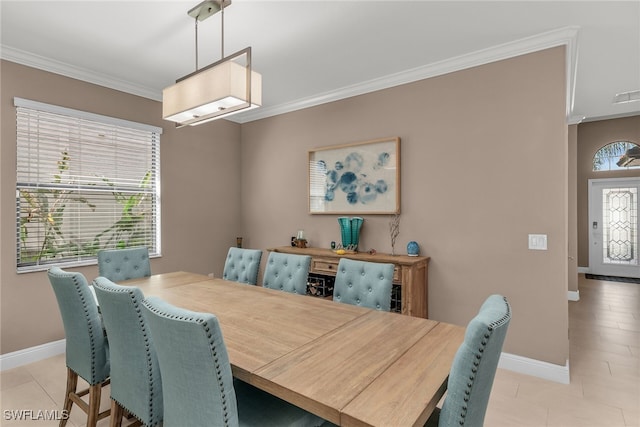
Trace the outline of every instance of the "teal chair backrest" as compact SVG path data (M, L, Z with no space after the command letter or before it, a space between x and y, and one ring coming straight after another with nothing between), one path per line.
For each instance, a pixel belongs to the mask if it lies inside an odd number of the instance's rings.
M256 249L247 249L231 247L228 252L223 271L223 279L227 280L255 285L257 284L258 273L262 254L262 250Z
M57 267L52 267L48 272L48 277L54 291L62 318L66 337L66 365L91 385L100 384L110 376L109 350L109 344L104 332L102 320L95 300L84 275L77 272L67 272Z
M311 257L302 255L289 254L274 252L270 252L266 265L263 280L263 287L304 295L306 296L308 275L311 263Z
M378 263L360 261L342 258L339 263L335 279L333 300L337 302L362 306L382 311L390 311L392 285L394 269L394 264Z
M157 349L162 377L164 401L164 427L214 427L218 426L231 427L302 427L325 426L323 419L239 380L233 378L229 358L218 320L213 314L193 312L176 307L156 297L148 297L143 304L143 311L148 321L150 331Z
M500 295L492 295L484 302L475 318L471 320L466 329L464 341L456 353L452 366L448 382L448 389L443 406L440 412L438 425L442 427L449 426L482 426L499 359L511 317L511 311L510 306L506 298Z
M141 308L144 297L140 289L135 287L117 285L105 278L99 276L93 282L110 342L111 366L111 398L132 414L146 426L155 426L163 420L163 409L162 384L156 351Z
M197 313L178 308L156 297L150 297L143 303L144 311L157 351L162 374L165 417L164 426L235 426L239 425L236 397L233 385L233 378L226 348L217 318L211 314Z
M99 251L97 256L99 271L99 276L104 277L116 283L126 280L150 276L151 272L148 248L144 247L133 248L106 250Z

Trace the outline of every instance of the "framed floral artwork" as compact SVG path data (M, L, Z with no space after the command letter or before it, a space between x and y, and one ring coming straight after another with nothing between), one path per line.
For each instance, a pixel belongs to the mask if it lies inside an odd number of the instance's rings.
M309 170L309 213L314 214L394 214L400 212L400 137L393 137L361 142L330 146L315 149L308 152Z

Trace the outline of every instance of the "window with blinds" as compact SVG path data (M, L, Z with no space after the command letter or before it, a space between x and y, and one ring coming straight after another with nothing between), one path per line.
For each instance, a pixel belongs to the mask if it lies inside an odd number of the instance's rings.
M17 117L17 175L16 184L17 268L19 272L46 269L52 264L64 266L96 263L97 252L102 249L147 246L151 256L160 254L160 140L161 128L27 100L15 97Z

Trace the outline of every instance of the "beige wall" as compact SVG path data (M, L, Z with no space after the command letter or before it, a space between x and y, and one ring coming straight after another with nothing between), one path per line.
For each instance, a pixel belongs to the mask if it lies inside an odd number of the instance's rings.
M161 103L8 62L2 61L0 65L0 113L1 117L0 150L0 237L0 326L1 330L0 353L6 353L65 338L57 305L45 272L16 274L15 261L15 109L12 104L14 96L163 127L161 147L162 258L152 260L152 272L184 270L202 273L214 272L220 276L228 247L235 244L235 236L241 231L240 213L240 125L225 121L218 121L197 127L179 129L161 120ZM97 274L97 266L79 268L91 281Z
M602 147L612 142L621 141L629 141L640 145L640 115L631 117L605 120L583 123L578 125L577 175L578 179L577 192L578 214L578 266L583 267L589 267L589 236L590 230L588 222L588 179L595 179L629 177L640 177L640 170L632 169L621 171L604 171L594 172L592 168L594 155Z
M160 120L160 103L5 62L2 63L1 206L0 236L12 236L1 244L2 354L63 338L63 332L55 301L44 273L15 274L14 236L15 134L13 95L165 127L162 142L163 257L152 262L153 271L187 270L220 274L227 248L241 232L247 247L263 248L288 244L290 236L303 227L312 246L327 246L331 240L340 240L336 216L307 214L307 149L389 136L402 138L402 216L397 248L403 249L409 240L419 241L423 254L430 256L430 317L465 325L490 293L506 294L513 307L514 315L504 351L564 366L568 356L568 319L566 295L568 271L568 140L565 113L564 47L544 51L238 126L224 121L178 131ZM389 252L388 216L366 215L360 246ZM527 250L527 233L548 234L549 251ZM98 273L95 266L81 269L90 279ZM185 186L197 186L197 191L184 191Z
M509 297L514 314L504 351L564 366L568 357L567 279L568 275L568 133L565 117L565 48L556 48L253 122L242 125L242 218L244 234L259 248L286 244L298 228L304 229L311 245L328 247L330 240L340 240L336 215L309 215L307 209L307 149L390 136L401 137L402 212L398 247L404 250L409 239L419 242L423 254L430 256L429 277L429 317L464 325L470 320L486 297L497 292ZM366 215L361 238L361 248L389 252L388 216ZM527 250L528 233L548 234L548 251Z

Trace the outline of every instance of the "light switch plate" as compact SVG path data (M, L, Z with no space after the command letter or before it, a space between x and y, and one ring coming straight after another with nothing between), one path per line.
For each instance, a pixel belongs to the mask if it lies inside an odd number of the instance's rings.
M528 234L528 248L532 250L547 250L547 234Z

